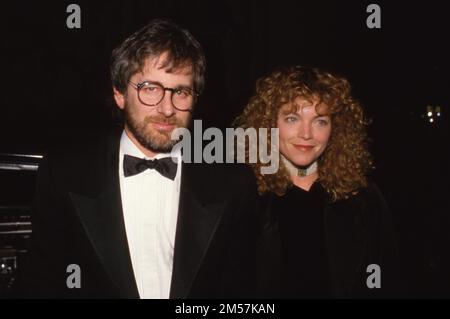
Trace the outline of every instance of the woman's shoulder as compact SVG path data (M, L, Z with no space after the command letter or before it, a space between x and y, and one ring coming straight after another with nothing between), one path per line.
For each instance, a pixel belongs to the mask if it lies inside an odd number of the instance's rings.
M345 199L334 202L329 201L328 206L332 211L344 213L346 215L352 212L358 215L364 215L370 219L375 218L377 219L381 216L389 214L389 209L383 193L375 182L371 181L366 186L360 188Z
M372 181L369 181L368 185L365 187L360 188L355 196L359 197L362 200L368 204L375 206L373 207L378 207L379 205L379 208L387 209L387 204L384 196L382 192L376 183Z
M351 193L347 195L344 199L341 199L336 201L332 201L330 196L330 202L337 204L344 204L349 202L362 201L384 201L384 196L382 192L376 183L372 181L369 181L366 186L360 187Z

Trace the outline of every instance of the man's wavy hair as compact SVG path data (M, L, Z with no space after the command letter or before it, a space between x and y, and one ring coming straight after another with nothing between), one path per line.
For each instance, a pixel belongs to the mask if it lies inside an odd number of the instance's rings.
M167 52L168 56L162 67L171 72L183 67L191 65L192 69L194 85L194 89L199 95L203 91L205 84L205 78L206 62L203 50L200 44L189 31L166 19L154 19L149 23L126 39L117 47L113 51L111 56L110 73L112 84L120 93L124 94L127 90L129 79L136 73L143 69L146 59L160 56L162 54ZM123 119L122 111L114 106L113 110L118 113L113 114L121 123Z
M318 160L318 180L330 195L332 202L347 198L351 195L357 193L358 189L367 186L367 174L373 168L371 156L368 150L366 129L368 122L365 117L361 106L352 96L349 82L344 78L313 68L297 66L279 69L268 76L258 79L256 86L256 92L247 105L241 115L236 118L233 125L244 128L267 128L270 133L270 128L277 127L277 120L279 111L282 105L291 102L300 97L317 103L316 106L324 102L328 107L327 113L331 119L331 134L326 148ZM259 162L250 165L256 174L259 194L272 192L280 196L284 195L289 187L293 185L287 170L280 158L280 167L276 174L261 175L260 167L267 165ZM267 150L271 149L271 138L269 134ZM293 102L293 112L297 111L298 106ZM248 163L248 151L246 147L247 163Z

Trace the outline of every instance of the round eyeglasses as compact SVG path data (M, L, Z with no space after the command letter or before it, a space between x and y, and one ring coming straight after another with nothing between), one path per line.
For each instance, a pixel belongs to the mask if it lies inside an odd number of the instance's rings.
M170 91L172 104L177 110L184 111L190 111L198 95L195 91L189 88L184 87L176 88L170 88L164 87L160 84L146 81L139 83L128 82L137 90L138 96L139 101L143 104L149 106L155 106L159 104L164 98L166 91Z

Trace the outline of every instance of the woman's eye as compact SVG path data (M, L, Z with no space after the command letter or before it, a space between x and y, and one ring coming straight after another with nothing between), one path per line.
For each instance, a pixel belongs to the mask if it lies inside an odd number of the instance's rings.
M293 116L289 116L285 118L285 121L289 123L295 122L297 118Z
M324 126L328 125L328 121L323 119L318 119L317 122L320 126Z

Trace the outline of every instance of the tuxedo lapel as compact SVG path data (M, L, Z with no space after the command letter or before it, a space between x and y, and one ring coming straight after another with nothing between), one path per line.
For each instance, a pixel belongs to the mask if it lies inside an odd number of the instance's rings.
M101 184L100 191L95 193L79 193L71 192L70 196L87 235L106 271L120 291L123 298L139 298L130 256L122 208L119 178L118 173L118 163L120 134L111 139L105 152L106 156L99 165ZM205 191L204 180L199 173L201 164L190 164L182 163L180 194L174 253L170 298L184 298L188 297L194 281L201 266L213 237L220 222L224 208L227 203L208 200Z
M120 135L114 134L109 139L104 158L100 161L99 174L102 184L101 191L95 196L70 192L70 196L89 239L105 269L120 292L122 298L139 298L131 261L123 216L118 171L118 164Z
M173 270L170 295L170 298L187 298L197 274L221 219L224 207L226 203L208 202L200 197L206 193L200 191L201 185L204 181L194 168L194 165L202 165L200 164L189 164L183 163L177 227L175 241Z

